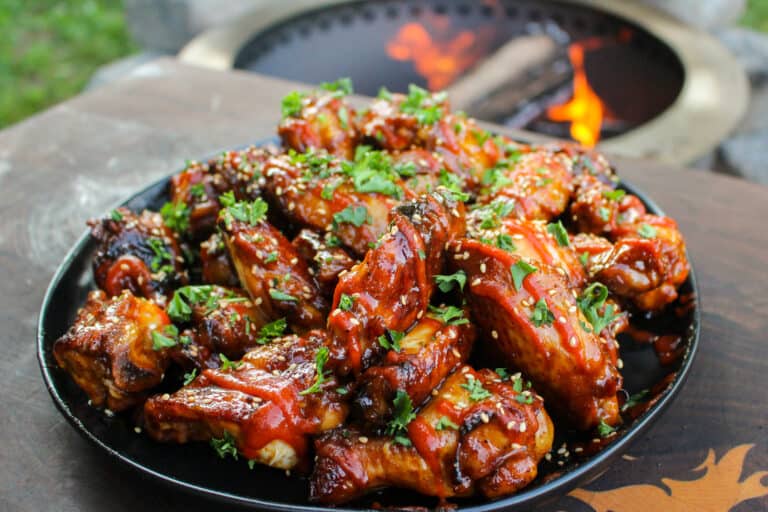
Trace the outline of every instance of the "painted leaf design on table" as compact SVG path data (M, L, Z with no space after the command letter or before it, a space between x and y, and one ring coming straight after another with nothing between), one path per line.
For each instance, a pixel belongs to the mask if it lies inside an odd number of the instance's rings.
M700 477L694 480L684 481L664 478L661 482L669 488L670 492L656 485L643 484L626 486L604 491L591 491L584 489L577 489L569 495L586 503L597 512L647 512L651 510L662 510L666 512L721 512L729 510L743 501L768 495L768 485L761 481L768 476L768 471L758 471L740 481L746 456L754 444L743 444L730 449L717 462L714 450L710 449L704 462L691 471L705 471Z

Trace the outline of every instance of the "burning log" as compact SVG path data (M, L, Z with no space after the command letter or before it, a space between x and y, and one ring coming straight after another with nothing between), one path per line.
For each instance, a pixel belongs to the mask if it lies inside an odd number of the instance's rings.
M493 121L501 114L506 114L518 110L522 104L571 83L573 75L565 48L547 35L532 35L515 38L501 47L448 88L452 106L458 110L463 110L474 117Z

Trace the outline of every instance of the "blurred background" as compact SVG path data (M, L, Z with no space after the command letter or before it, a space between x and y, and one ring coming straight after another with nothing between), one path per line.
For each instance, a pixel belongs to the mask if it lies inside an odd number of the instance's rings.
M271 8L268 0L0 0L0 130L89 88L95 88L125 75L150 60L162 55L174 55L199 34L230 23L248 11L259 8ZM750 85L750 95L746 116L718 147L692 164L698 167L723 172L768 184L768 36L768 0L633 0L667 12L683 23L709 33L731 52L747 73Z

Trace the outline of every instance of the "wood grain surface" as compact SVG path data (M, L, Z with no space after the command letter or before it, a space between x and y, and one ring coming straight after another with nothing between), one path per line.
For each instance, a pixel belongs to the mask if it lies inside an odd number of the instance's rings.
M43 386L35 356L35 328L43 293L58 263L83 229L86 218L99 214L145 184L180 167L183 160L271 136L279 116L279 99L296 85L253 75L215 72L183 66L171 60L157 60L146 65L131 77L76 98L0 132L0 437L0 511L114 511L157 510L190 512L219 509L216 504L158 486L115 464L80 438L58 413ZM544 510L633 512L637 510L768 511L768 303L768 188L704 172L670 168L653 162L615 160L620 173L653 197L681 225L700 281L703 326L700 351L690 377L680 396L659 422L598 480Z

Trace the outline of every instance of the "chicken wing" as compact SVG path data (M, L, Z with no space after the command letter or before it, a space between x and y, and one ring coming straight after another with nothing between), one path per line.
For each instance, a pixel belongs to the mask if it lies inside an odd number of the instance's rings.
M109 299L102 290L90 292L86 303L80 311L72 327L54 343L53 353L59 366L69 373L78 386L83 389L95 407L106 407L114 412L124 410L142 402L152 388L159 384L169 363L169 349L177 344L177 333L163 309L148 300L136 297L128 290Z
M465 295L471 307L473 319L483 329L486 341L494 352L505 358L508 364L520 370L531 379L552 408L577 428L587 430L603 422L613 426L620 421L617 396L622 380L617 368L617 344L608 326L616 314L615 310L600 311L606 301L586 303L590 296L577 303L577 292L569 287L563 270L543 264L534 265L514 254L474 240L464 239L453 242L448 249L455 256L449 259L454 269L465 271L469 285Z
M475 328L467 322L455 325L430 316L426 316L407 333L389 332L378 340L388 351L379 364L366 370L357 381L359 391L355 402L365 421L378 426L391 418L393 412L392 403L398 390L404 391L417 406L423 403L445 378L469 358L475 335Z
M354 162L343 162L323 153L313 153L286 155L270 159L265 170L266 191L271 203L281 210L293 223L321 232L329 232L343 245L350 249L358 256L362 256L386 229L389 211L407 194L389 156L364 147L358 151Z
M201 274L203 282L207 284L214 284L229 287L239 286L239 279L228 252L223 236L219 233L213 233L210 238L200 244L200 252Z
M137 216L125 207L114 209L107 217L88 221L92 236L100 243L93 262L94 276L97 286L105 291L110 296L120 295L123 290L130 290L134 295L150 299L163 307L176 287L186 284L188 279L181 250L171 230L164 224L160 214L146 211Z
M376 340L387 331L405 331L425 314L434 286L434 276L442 270L444 259L443 254L445 243L455 237L462 236L465 230L464 204L454 200L451 195L437 192L403 204L391 212L390 230L366 256L363 261L341 276L335 291L334 306L328 318L328 328L332 335L331 360L338 372L359 374L381 358L386 351Z
M492 498L512 494L532 481L537 476L537 463L552 446L553 427L540 399L518 375L511 381L502 381L499 375L489 370L475 371L466 365L447 378L421 412L415 414L408 403L398 405L399 415L388 436L367 436L344 428L326 433L316 440L316 465L310 481L310 496L312 500L327 504L340 504L385 487L409 488L427 495L443 498L480 494Z
M309 449L310 436L335 427L343 422L348 411L339 390L339 382L322 367L328 352L324 347L325 331L310 331L304 337L288 336L251 350L237 363L226 361L220 369L205 369L189 384L174 393L152 396L144 406L145 431L155 440L165 442L211 441L222 457L228 452L236 458L239 453L247 459L278 468L306 470L310 462Z
M260 314L260 325L284 316L295 330L302 331L323 326L328 308L328 303L319 290L305 262L284 235L265 220L267 205L259 199L250 203L242 202L232 203L220 213L219 226L241 283L249 293Z
M331 300L338 281L339 274L350 269L357 262L341 247L329 245L328 234L324 237L313 231L304 228L291 243L300 255L309 266L309 273L314 276L323 296Z
M358 138L355 126L356 111L344 99L344 95L351 93L351 86L340 81L332 84L325 84L327 89L309 94L293 92L284 98L282 106L283 119L278 127L278 132L285 146L302 154L310 149L325 149L330 153L342 158L351 159L354 153Z

